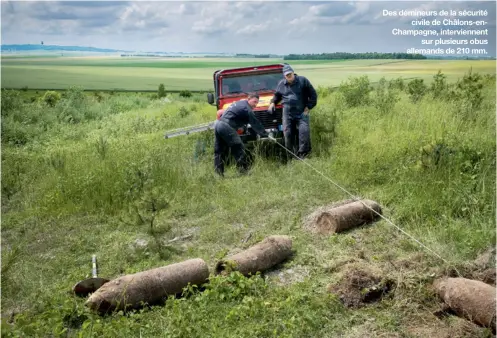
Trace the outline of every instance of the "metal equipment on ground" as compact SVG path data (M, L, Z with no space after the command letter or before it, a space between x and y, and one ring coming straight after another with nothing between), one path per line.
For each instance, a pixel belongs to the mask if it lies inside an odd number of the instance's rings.
M80 281L73 286L73 291L75 295L82 297L94 292L107 282L109 282L109 279L97 277L97 268L96 255L92 255L92 277Z

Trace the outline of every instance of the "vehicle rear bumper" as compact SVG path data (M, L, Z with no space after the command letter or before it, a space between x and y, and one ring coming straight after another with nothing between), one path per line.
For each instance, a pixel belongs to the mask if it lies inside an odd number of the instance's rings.
M251 127L247 128L247 133L240 135L241 138L243 143L247 143L257 141L271 141L271 139L269 138L262 138L258 139L257 134ZM281 124L278 128L267 128L265 129L272 137L273 138L277 140L283 139L283 135L282 126Z

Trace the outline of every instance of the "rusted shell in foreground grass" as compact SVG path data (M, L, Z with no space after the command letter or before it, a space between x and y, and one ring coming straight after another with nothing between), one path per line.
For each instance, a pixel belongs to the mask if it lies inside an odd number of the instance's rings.
M446 304L452 311L460 317L465 318L473 322L482 326L492 328L494 333L496 329L496 289L495 287L480 281L464 278L452 278L444 277L434 281L433 286L436 293Z
M176 295L181 293L188 284L195 285L201 284L205 282L209 276L209 270L207 265L204 260L197 258L177 263L132 274L123 276L110 281L102 286L87 299L86 305L93 310L100 312L110 312L116 310L127 310L141 307L147 304L152 305L161 301L170 295Z

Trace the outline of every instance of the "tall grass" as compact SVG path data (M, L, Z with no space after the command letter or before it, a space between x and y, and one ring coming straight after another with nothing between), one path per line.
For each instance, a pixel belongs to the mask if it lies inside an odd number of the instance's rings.
M3 332L28 336L68 335L97 336L247 336L338 336L365 329L364 322L373 315L377 320L370 325L371 332L407 332L406 324L412 323L414 309L429 318L429 310L420 310L427 301L433 307L435 300L426 296L426 274L431 268L462 264L495 243L495 77L469 73L457 83L449 84L440 72L431 87L421 82L382 81L373 88L367 77L351 78L334 91L320 87L319 105L310 113L314 155L307 162L356 196L374 199L383 205L386 216L449 261L440 261L383 221L354 233L328 237L313 237L301 228L301 218L318 206L350 197L298 160L282 163L257 152L251 175L239 178L232 167L227 179L220 180L213 174L213 135L209 132L165 140L161 137L166 130L214 120L215 109L196 96L188 99L170 95L166 101L137 95L84 95L80 88L72 88L59 97L42 94L26 104L16 91L2 91L2 294ZM209 293L195 293L181 300L170 300L167 305L131 315L100 318L86 311L80 301L66 294L72 285L89 273L89 255L99 255L100 275L117 276L196 257L204 258L210 266L231 249L246 247L272 233L292 235L297 255L282 267L307 266L311 275L304 282L283 287L266 284L262 279L231 276L234 280L212 279ZM377 264L423 252L422 271L410 276L412 284L404 284L394 298L370 309L349 312L324 287L332 276L325 267L339 260L355 258L360 250ZM195 234L191 242L166 244L175 236L187 233ZM242 245L242 241L250 233L250 240Z

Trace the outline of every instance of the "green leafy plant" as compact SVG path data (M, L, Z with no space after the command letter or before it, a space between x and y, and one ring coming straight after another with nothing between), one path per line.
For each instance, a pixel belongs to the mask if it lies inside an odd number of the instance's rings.
M426 93L427 89L427 87L423 79L413 79L408 83L407 90L408 93L412 102L416 103L422 99Z
M388 87L386 79L383 76L378 83L374 91L375 94L374 99L374 105L378 110L382 114L387 114L392 112L394 108L396 103L399 101L399 97L394 89Z
M160 98L166 97L166 93L164 84L161 83L158 88L157 97Z
M343 96L348 107L355 107L368 104L370 100L369 94L371 93L372 89L369 78L365 75L358 77L351 77L346 81L341 83L338 90Z
M192 96L192 93L188 90L182 90L179 94L179 96L184 98L188 98Z
M44 93L43 100L48 106L53 107L60 101L61 97L60 93L53 91L48 91Z
M445 73L444 75L440 69L437 74L433 76L433 81L431 84L430 91L433 97L436 98L446 98L447 96L448 87Z

